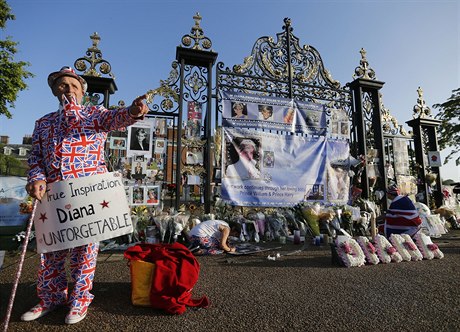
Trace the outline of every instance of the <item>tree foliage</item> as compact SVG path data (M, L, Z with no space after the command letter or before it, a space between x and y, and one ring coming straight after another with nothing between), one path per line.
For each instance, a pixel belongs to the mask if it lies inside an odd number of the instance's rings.
M12 156L6 155L0 153L0 175L21 176L26 176L27 174L28 167L26 163ZM0 150L3 151L4 144L0 144Z
M15 107L15 102L19 92L28 88L24 80L34 75L25 69L31 65L27 62L21 61L15 61L14 56L18 51L17 47L18 43L13 41L8 35L5 40L0 40L0 115L4 114L7 118L11 118L12 116L8 109ZM5 0L0 0L0 29L4 30L8 20L14 20L15 16L11 13L11 9Z
M446 163L450 160L456 157L455 161L456 165L460 165L460 121L459 123L460 115L460 87L459 89L453 90L450 98L445 102L441 104L436 104L432 106L439 109L439 113L434 117L442 121L438 133L438 142L441 149L452 148L451 152L447 156L445 162Z

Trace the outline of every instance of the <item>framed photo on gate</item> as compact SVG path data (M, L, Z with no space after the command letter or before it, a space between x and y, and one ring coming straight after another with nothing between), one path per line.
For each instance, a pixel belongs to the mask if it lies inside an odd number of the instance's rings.
M127 149L126 148L126 143L127 139L123 137L110 137L110 149L121 150Z
M160 187L158 186L146 186L145 189L146 193L145 198L145 204L148 205L158 205L160 201Z

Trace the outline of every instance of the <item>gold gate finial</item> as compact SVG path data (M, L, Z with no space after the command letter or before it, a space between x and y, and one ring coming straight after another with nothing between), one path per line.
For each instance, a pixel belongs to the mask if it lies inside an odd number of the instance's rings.
M431 109L427 106L423 97L423 91L421 87L418 87L417 91L418 95L417 102L413 109L413 118L430 118L431 116Z
M375 80L376 79L375 72L371 67L370 69L366 56L367 53L364 48L361 48L360 53L361 55L360 66L355 69L355 74L353 74L353 79L359 78Z
M211 40L207 37L204 36L204 32L200 25L201 19L202 21L202 16L197 12L193 17L195 24L191 29L191 34L182 36L182 45L186 47L190 47L197 50L204 50L202 49L208 50L211 48L212 44ZM194 41L193 47L192 45L192 41Z
M74 66L77 71L83 72L83 75L99 77L103 74L109 75L110 77L115 78L111 71L111 67L110 63L102 58L102 53L98 46L101 38L96 31L89 37L92 41L92 46L88 48L85 56L80 58L75 61ZM99 71L95 68L98 67Z
M93 35L90 36L91 41L92 39L93 49L99 51L98 46L99 43L101 38L100 37L97 32L94 32Z

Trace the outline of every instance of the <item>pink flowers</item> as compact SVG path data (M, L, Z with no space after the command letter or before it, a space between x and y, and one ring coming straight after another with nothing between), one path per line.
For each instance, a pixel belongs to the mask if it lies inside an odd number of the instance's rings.
M343 263L347 267L358 267L364 265L366 259L363 251L360 246L356 240L352 238L347 236L340 235L335 239L335 243L337 247L337 253Z
M377 248L371 243L367 237L363 236L358 236L357 241L359 245L364 253L367 263L372 264L374 265L379 263L380 261L377 255Z
M352 252L353 254L352 249L349 243L347 242L343 242L342 244L342 248L343 248L345 253L348 254L352 254Z
M386 248L386 252L390 255L392 255L397 252L396 248L395 248L391 246Z
M406 242L408 241L404 242L404 246L409 250L413 251L417 249L416 245L412 242Z
M434 251L438 249L439 249L438 245L434 244L427 244L428 249L432 251Z
M373 244L369 241L367 244L367 246L370 252L372 253L376 253L376 249Z

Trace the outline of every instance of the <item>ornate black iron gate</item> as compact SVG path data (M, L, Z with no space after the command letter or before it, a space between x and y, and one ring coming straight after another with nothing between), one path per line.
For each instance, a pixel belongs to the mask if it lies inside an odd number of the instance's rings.
M385 211L387 202L375 193L385 189L389 182L398 180L398 175L424 177L426 172L426 156L415 151L437 150L435 123L430 119L414 120L408 123L414 128L415 146L412 134L405 132L403 128L383 105L380 90L385 83L376 80L375 73L369 66L365 52L362 48L360 64L355 70L355 80L343 86L335 80L325 67L319 53L314 47L307 45L300 46L299 39L294 35L290 18L284 18L283 32L276 34L276 41L271 37L260 37L254 44L250 55L244 58L244 63L228 68L220 61L216 67L216 82L214 93L212 84L213 68L218 54L211 50L212 42L204 34L200 25L201 17L198 13L194 16L195 24L189 34L182 37L182 45L178 47L168 79L160 82L160 87L149 92L149 116L166 118L172 123L171 136L172 146L167 159L169 174L166 181L175 184L175 209L180 207L181 179L184 173L201 176L201 200L205 206L205 212L210 212L212 200L211 186L213 169L213 157L219 154L219 147L215 144L213 130L221 126L222 93L227 91L293 99L324 105L327 113L331 109L345 110L351 125L350 135L351 153L354 157L365 159L365 167L359 179L362 198L381 202ZM188 138L183 134L187 127L184 109L188 103L197 103L204 107L205 118L199 129L200 137ZM202 149L204 155L203 164L189 165L183 162L184 149ZM112 79L105 79L106 87L102 89L97 82L89 83L95 87L92 92L101 92L108 107L108 96L117 89ZM399 165L395 153L406 149L407 165ZM87 68L82 65L84 59L77 59L76 68L82 71ZM92 69L99 61L88 58ZM103 61L103 69L110 72L110 65ZM160 101L153 102L154 97L160 97ZM419 190L428 189L419 184ZM418 166L423 168L421 172L416 171ZM95 50L88 49L87 56ZM440 169L434 169L438 176ZM93 48L98 49L93 40Z
M349 115L351 111L351 91L346 87L342 87L338 81L334 80L329 72L325 67L318 51L313 47L308 45L300 46L298 38L292 33L293 29L289 18L284 18L283 32L278 34L276 42L272 37L262 37L257 40L253 47L251 55L246 57L243 64L234 66L231 70L221 62L217 64L216 76L217 86L217 106L219 110L220 92L229 90L271 96L290 98L324 104L330 108L334 107L346 110Z

